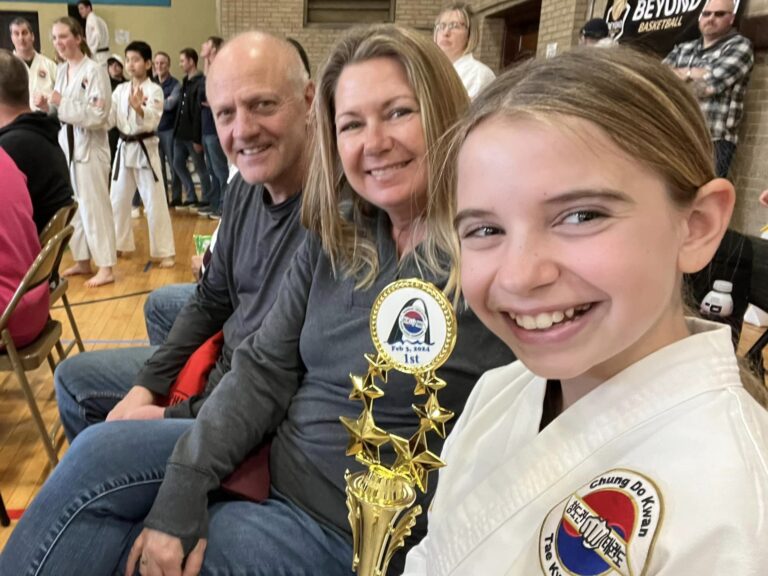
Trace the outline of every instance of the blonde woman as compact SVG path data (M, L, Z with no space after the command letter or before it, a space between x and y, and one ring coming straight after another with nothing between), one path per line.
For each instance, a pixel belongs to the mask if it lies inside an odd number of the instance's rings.
M449 466L442 470L429 521L429 534L407 558L406 575L467 574L538 574L753 575L765 572L768 492L768 415L755 399L765 400L765 386L748 377L742 381L727 326L685 317L682 289L683 275L705 267L720 243L734 207L734 189L729 181L715 177L710 140L697 103L681 81L657 61L621 48L609 51L584 49L509 71L486 90L457 130L453 159L458 165L456 230L460 240L461 284L470 307L516 354L521 361L484 374L442 453Z
M40 574L112 574L125 552L129 575L138 567L142 574L179 574L186 553L185 574L237 573L350 575L352 559L352 541L345 502L344 470L358 466L345 455L348 439L338 416L356 417L359 406L349 400L349 374L367 370L364 354L371 351L369 320L371 306L381 289L399 277L421 277L446 287L452 281L447 256L453 241L448 187L438 178L437 141L465 110L468 101L459 80L436 46L418 33L391 25L352 31L333 48L320 78L313 110L317 137L304 197L303 220L313 234L297 252L281 286L279 297L258 331L236 348L231 367L194 421L117 422L90 426L79 436L0 556L0 572L19 574L32 563ZM458 339L455 351L440 373L450 383L439 399L448 409L460 411L475 379L486 369L509 361L511 352L466 309L458 314ZM270 457L272 493L263 503L221 501L219 481L268 436L273 436ZM396 434L411 434L417 420L412 409L413 379L391 373L376 424ZM248 108L261 101L266 113L282 107L260 91L237 95ZM271 158L267 135L244 154ZM68 552L94 540L98 542L79 565ZM213 64L213 70L231 51L243 46L243 38L227 42ZM212 98L212 109L230 122L237 106L220 108ZM426 531L424 517L414 529L418 539ZM120 442L121 461L115 461L113 442ZM402 570L403 554L397 555L392 570Z
M453 64L471 98L475 98L483 88L495 78L493 71L487 66L474 58L473 53L479 43L479 31L470 5L463 2L455 2L444 7L437 16L434 29L434 40Z

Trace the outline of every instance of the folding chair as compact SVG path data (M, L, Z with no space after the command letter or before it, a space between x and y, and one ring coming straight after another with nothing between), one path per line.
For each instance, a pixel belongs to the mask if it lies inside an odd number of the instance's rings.
M2 498L2 496L0 493L0 526L8 526L10 523L10 518L7 511Z
M59 267L67 244L63 244L55 263L50 283L50 303L51 309L60 299L68 318L73 334L73 340L65 349L61 344L57 345L57 351L61 360L69 355L76 344L80 353L85 351L83 343L67 296L68 280L59 276ZM75 202L59 209L40 233L40 243L43 247L50 238L62 230L70 223L78 207L78 203Z
M28 270L0 318L0 341L5 345L5 349L0 351L0 371L13 371L23 392L52 466L58 464L58 458L54 444L54 439L60 425L59 418L50 434L46 428L32 390L26 375L26 371L38 369L46 359L53 371L56 365L52 352L53 348L61 346L60 340L62 332L61 323L50 318L36 340L22 349L17 349L8 327L10 320L23 297L30 291L44 283L49 282L60 252L73 233L73 226L67 226L49 240Z

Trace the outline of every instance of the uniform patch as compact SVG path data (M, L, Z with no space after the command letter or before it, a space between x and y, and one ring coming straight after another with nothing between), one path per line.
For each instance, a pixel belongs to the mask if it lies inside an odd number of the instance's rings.
M589 576L621 574L625 576L641 576L650 561L656 536L662 520L663 508L661 493L653 482L645 476L631 470L615 469L599 475L551 510L542 525L539 546L540 563L544 574L548 576Z

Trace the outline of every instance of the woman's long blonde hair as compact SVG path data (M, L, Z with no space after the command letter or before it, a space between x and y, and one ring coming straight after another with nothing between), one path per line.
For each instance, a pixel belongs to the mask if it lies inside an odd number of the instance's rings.
M679 207L688 206L695 198L700 187L716 177L711 137L697 101L687 88L670 69L651 57L628 48L597 49L585 47L573 50L551 59L531 61L510 70L498 77L472 104L468 115L456 126L446 156L446 165L455 166L461 146L471 131L489 118L532 118L552 125L561 123L566 128L568 117L586 120L599 128L629 157L649 168L665 180L671 200ZM742 364L741 374L745 387L764 407L768 398L765 386ZM451 255L454 267L458 269L459 250L457 242ZM452 175L452 203L456 203L455 178Z
M346 180L338 153L335 124L335 94L339 78L345 66L378 58L391 58L402 65L419 106L421 121L427 152L427 206L422 214L417 214L416 226L424 226L425 236L416 256L429 273L437 278L446 277L449 291L455 286L455 270L446 271L446 260L454 242L453 227L453 204L450 200L450 182L439 177L441 144L444 136L469 106L467 94L453 67L434 43L416 31L394 25L379 25L352 30L335 45L321 71L313 107L313 136L312 155L302 206L302 221L305 227L318 234L335 271L354 277L358 288L368 288L377 277L379 268L377 247L366 223L374 208L357 194L345 195ZM350 210L341 210L342 200L351 200Z

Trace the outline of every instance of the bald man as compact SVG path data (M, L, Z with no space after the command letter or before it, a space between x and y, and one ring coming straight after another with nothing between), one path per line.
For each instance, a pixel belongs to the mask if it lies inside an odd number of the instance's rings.
M727 176L738 140L738 130L743 114L743 102L754 60L752 43L733 28L736 6L733 0L709 0L700 13L699 20L700 39L676 45L664 60L683 81L687 82L698 99L708 125L714 146L717 176Z
M66 432L71 441L83 428L106 418L111 422L90 428L74 442L50 488L26 512L18 537L9 542L0 558L0 574L22 574L33 561L41 574L110 574L124 570L128 552L157 493L167 461L178 437L194 423L196 415L237 358L235 349L245 337L256 331L273 303L284 271L305 234L299 223L300 194L307 163L308 119L314 90L297 51L286 41L265 34L247 33L224 45L208 76L208 94L224 151L240 171L227 194L216 250L199 287L177 319L165 344L158 349L127 349L84 353L62 363L56 373L57 396ZM202 394L167 409L154 404L168 390L190 354L208 338L223 328L224 343ZM74 497L86 484L110 485L119 478L125 479L106 492L92 511L85 506L60 533L42 561L34 562L29 544L42 541L40 531L56 522L47 515L57 513L46 502L49 497ZM181 574L182 546L173 526L189 527L184 517L189 511L182 507L152 526L166 528L171 545L167 571L141 568L141 574ZM234 549L220 551L231 565L244 566L237 554L257 555L256 541L242 544L226 536ZM351 547L345 537L317 528L339 550L339 565L348 566ZM185 574L196 574L203 552L200 544L186 561ZM302 512L275 499L270 508L283 510L286 523ZM263 554L264 574L287 573L269 569L270 555ZM64 554L64 550L88 550L85 555ZM111 495L117 507L127 506L124 512L110 506ZM268 517L277 537L285 537ZM95 448L91 442L105 442L109 447ZM153 418L153 422L114 422ZM94 463L95 455L102 455L105 462ZM219 424L227 427L226 415Z

